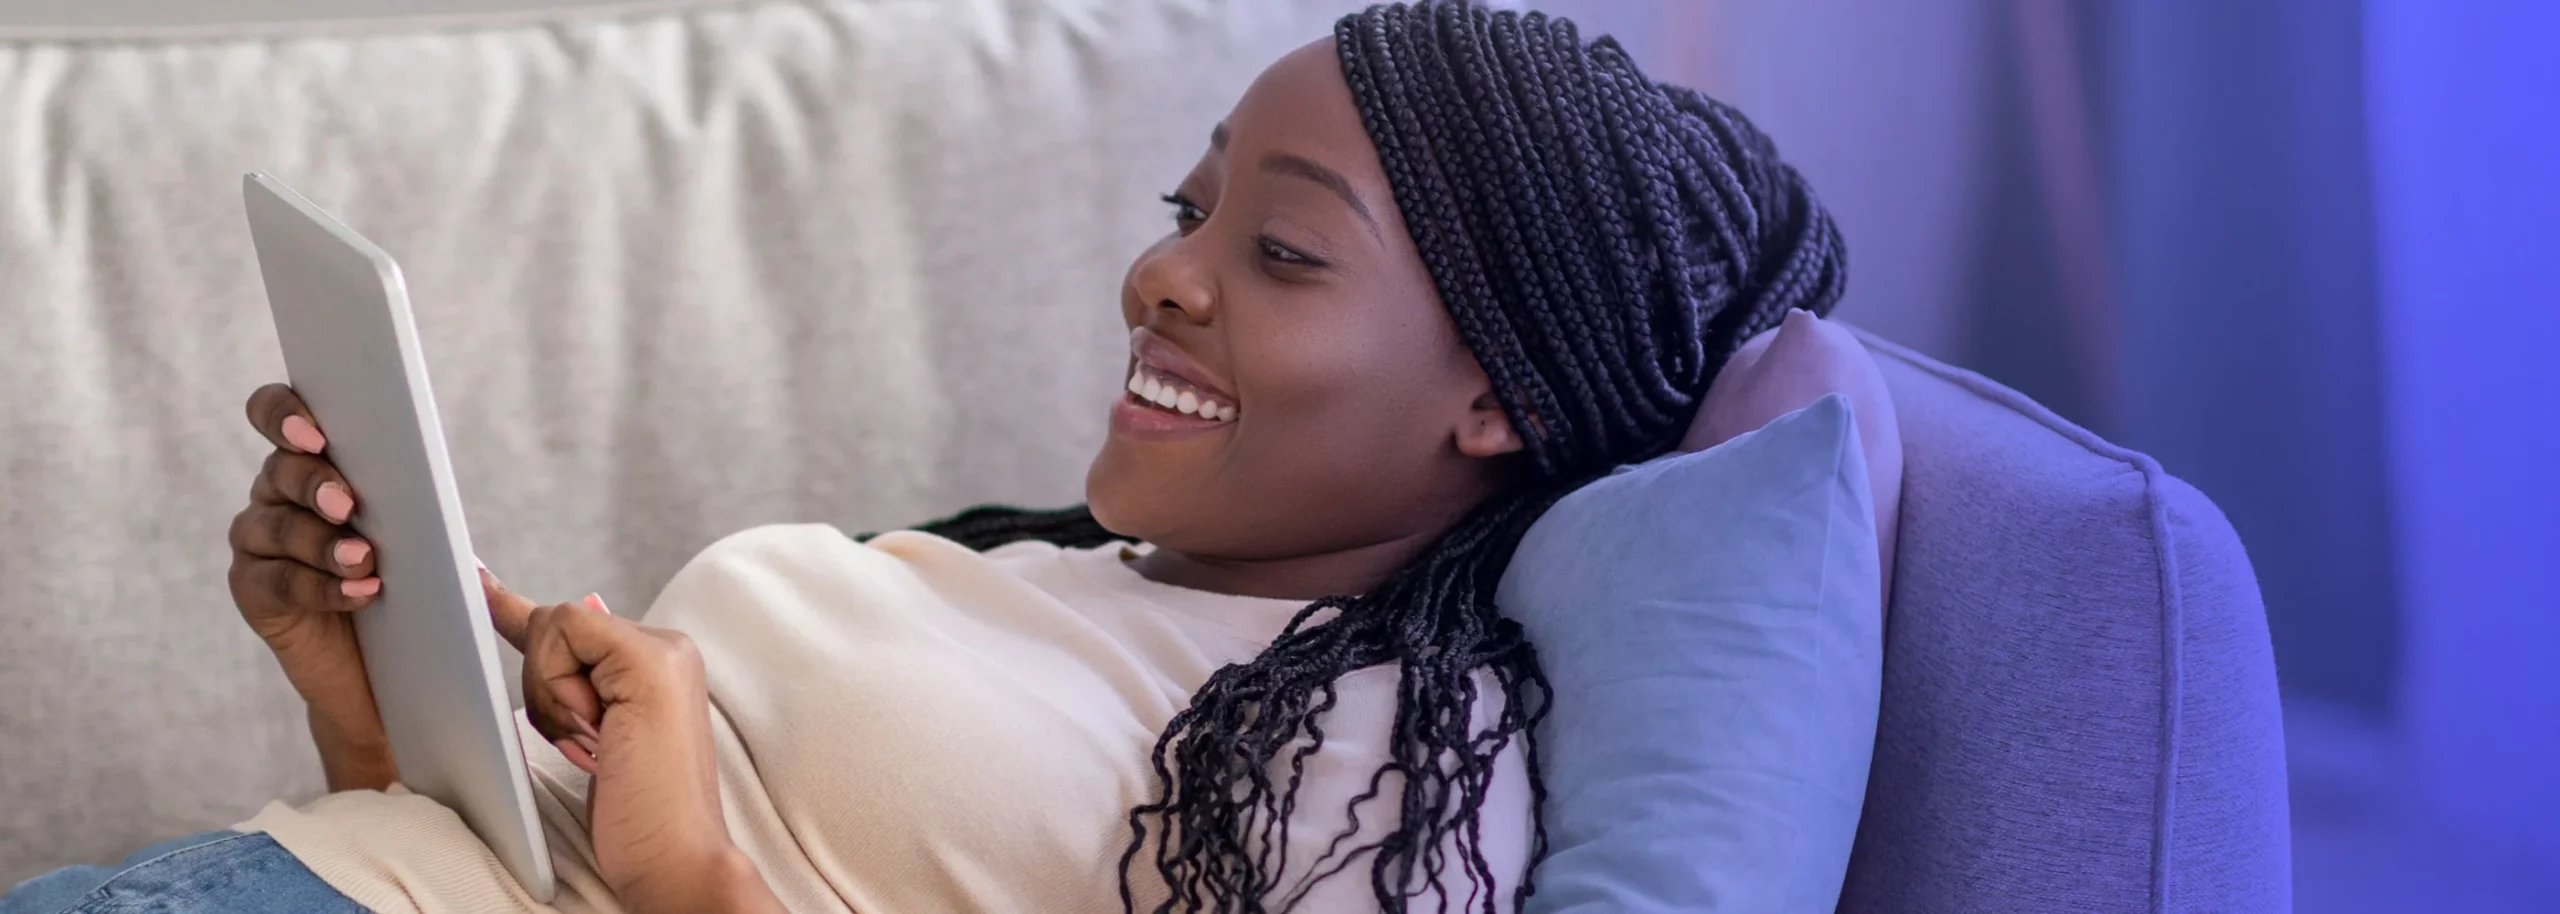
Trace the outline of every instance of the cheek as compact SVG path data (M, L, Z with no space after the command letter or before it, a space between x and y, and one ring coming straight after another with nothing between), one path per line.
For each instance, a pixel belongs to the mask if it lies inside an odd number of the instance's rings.
M1262 453L1295 458L1325 472L1339 472L1338 464L1349 461L1371 469L1405 461L1402 457L1419 453L1439 434L1431 415L1449 396L1442 345L1454 346L1454 340L1436 340L1411 328L1379 320L1268 332L1252 345L1249 357L1239 348L1239 374L1250 368L1255 385L1243 392L1253 416L1238 429Z

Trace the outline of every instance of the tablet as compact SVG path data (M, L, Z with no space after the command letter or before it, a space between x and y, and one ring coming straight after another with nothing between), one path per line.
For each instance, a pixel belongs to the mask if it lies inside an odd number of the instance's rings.
M381 596L353 616L358 640L403 786L454 809L536 901L550 901L554 880L478 574L400 270L387 254L266 174L244 177L245 209L289 379L328 439L327 455L359 495L351 526L375 545Z

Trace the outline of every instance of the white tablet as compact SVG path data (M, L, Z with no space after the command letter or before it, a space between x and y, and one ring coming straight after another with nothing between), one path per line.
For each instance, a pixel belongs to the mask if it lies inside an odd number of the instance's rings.
M454 809L536 901L549 901L555 878L537 814L499 658L401 274L390 256L269 176L254 172L244 178L245 208L290 381L329 439L326 454L359 495L352 526L375 545L382 590L376 602L354 614L356 631L403 786Z

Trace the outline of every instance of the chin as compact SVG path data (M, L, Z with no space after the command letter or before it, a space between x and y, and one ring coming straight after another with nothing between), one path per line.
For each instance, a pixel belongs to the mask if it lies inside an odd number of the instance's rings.
M1196 541L1201 533L1220 528L1218 513L1213 506L1224 502L1196 485L1171 484L1175 475L1165 461L1141 459L1150 455L1135 454L1107 444L1088 469L1085 491L1087 505L1097 523L1117 535L1167 548L1177 548L1174 543Z
M1132 504L1134 469L1115 457L1107 444L1089 466L1085 487L1085 497L1088 507L1097 523L1116 534L1143 541L1152 541L1148 512L1143 504Z

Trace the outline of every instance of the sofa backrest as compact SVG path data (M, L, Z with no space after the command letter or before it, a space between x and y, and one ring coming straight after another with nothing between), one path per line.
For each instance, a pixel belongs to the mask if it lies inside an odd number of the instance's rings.
M2290 910L2289 848L2280 710L2265 615L2247 557L2228 522L2209 500L2144 456L2101 441L2012 390L1869 336L1896 402L1907 459L1876 756L1841 910L1858 914L2089 912L2261 912Z

